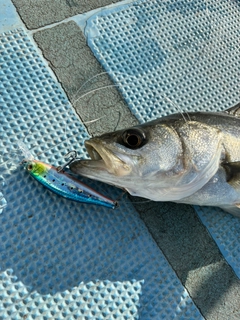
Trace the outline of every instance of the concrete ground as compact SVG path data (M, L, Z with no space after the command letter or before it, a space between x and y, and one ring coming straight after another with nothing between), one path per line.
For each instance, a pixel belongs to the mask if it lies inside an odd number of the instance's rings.
M89 82L79 92L79 88L87 81L93 77L104 72L87 45L83 33L77 24L71 19L63 20L77 14L101 7L118 1L104 0L100 1L94 0L89 1L79 0L60 0L56 1L48 0L31 1L27 0L12 0L27 28L33 31L33 37L78 113L83 122L99 118L101 119L93 124L86 125L90 134L94 136L109 131L133 125L137 122L116 88L111 87L107 89L95 91L91 94L81 97L87 91L112 84L107 75L103 74ZM204 317L208 319L239 319L240 283L234 272L225 260L215 243L191 206L169 203L160 203L148 202L131 197L132 201L156 242L163 252Z

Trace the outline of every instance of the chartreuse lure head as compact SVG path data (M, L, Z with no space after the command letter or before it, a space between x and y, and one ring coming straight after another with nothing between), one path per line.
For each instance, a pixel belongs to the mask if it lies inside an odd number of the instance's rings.
M48 172L51 167L51 166L48 165L39 161L34 160L30 160L25 162L25 168L29 173L31 175L34 177L40 179L38 178L44 177L46 176Z
M46 178L51 167L47 164L36 160L30 160L25 162L25 168L27 171L32 177L45 185L46 185Z

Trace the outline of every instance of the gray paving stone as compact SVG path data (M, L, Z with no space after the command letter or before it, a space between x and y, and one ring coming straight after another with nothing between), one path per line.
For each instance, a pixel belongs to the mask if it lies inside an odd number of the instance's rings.
M92 124L86 124L88 130L91 135L96 135L133 125L138 122L130 112L126 104L117 90L109 78L93 55L86 43L85 39L78 25L72 21L70 22L61 24L55 27L43 30L35 33L34 38L59 80L72 103L83 122L88 122L96 119L100 119ZM96 77L92 81L88 82L92 77ZM93 91L90 95L87 93ZM104 87L111 86L108 88Z
M91 10L118 2L120 0L40 0L36 1L26 0L12 0L18 11L27 28L31 29L35 29L54 23L58 22L64 19L72 16L77 14L84 13Z
M239 303L240 299L240 282L231 268L227 263L220 252L216 244L200 221L192 206L172 203L147 202L138 198L131 197L135 207L146 224L150 232L170 263L197 306L198 306L204 317L208 320L240 319Z

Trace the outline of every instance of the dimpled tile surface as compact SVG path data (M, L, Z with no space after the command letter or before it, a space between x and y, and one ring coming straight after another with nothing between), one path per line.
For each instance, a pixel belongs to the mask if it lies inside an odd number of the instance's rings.
M208 110L222 110L239 102L239 92L240 88L239 29L240 25L239 14L239 3L225 0L217 1L206 1L202 0L164 1L138 1L123 8L102 11L89 19L85 32L89 44L95 55L104 67L110 74L116 83L120 82L120 88L132 112L142 122L181 110L185 111Z
M9 319L9 315L14 320L37 318L42 319L97 319L101 320L108 319L132 319L136 318L137 312L137 308L141 291L141 281L127 281L121 282L99 281L99 280L88 282L87 284L81 283L76 287L53 295L41 295L36 292L30 293L22 282L17 281L16 276L15 278L10 270L0 273L1 286L1 298L0 307L2 320Z
M145 225L125 195L122 199L119 209L114 210L68 201L46 190L28 175L18 163L27 153L23 144L19 145L19 141L23 142L38 159L57 165L62 163L64 154L71 149L76 149L81 157L86 157L83 141L89 136L77 117L61 89L39 55L30 39L22 28L0 34L0 93L0 106L1 110L0 127L0 181L1 185L0 246L1 261L0 286L0 319L94 319L160 319L202 319L201 315L163 255L151 237ZM112 187L92 181L81 179L96 189L114 199L122 196L122 192Z
M89 20L85 31L89 44L95 55L114 80L119 86L131 110L141 123L162 116L181 111L214 111L223 110L234 105L239 102L240 80L239 36L240 24L239 14L240 8L238 1L205 1L201 0L189 1L171 1L139 1L120 9L104 11L94 16ZM240 278L239 265L240 254L239 249L240 234L239 220L227 214L218 213L219 210L202 208L197 210L202 220L216 241L225 257Z

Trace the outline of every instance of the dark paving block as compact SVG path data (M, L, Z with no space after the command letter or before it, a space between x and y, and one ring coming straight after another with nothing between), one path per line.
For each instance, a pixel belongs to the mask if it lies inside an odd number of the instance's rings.
M93 55L87 44L82 32L76 23L72 21L70 22L61 24L55 27L37 32L33 35L35 40L43 52L44 57L48 60L50 65L81 118L83 122L88 122L97 119L97 121L86 125L90 134L95 135L133 125L137 123L137 121L130 111L117 90L109 78ZM93 77L92 81L88 81Z
M84 13L91 10L118 2L120 0L40 0L36 1L26 0L12 0L12 1L16 7L19 14L26 25L28 29L35 29L54 23L58 22L64 19L72 16L77 14Z
M147 202L138 198L131 197L135 207L146 224L150 232L170 263L197 306L207 320L228 319L240 319L240 312L238 308L240 296L240 282L231 268L227 263L220 252L216 244L200 221L192 206L172 203Z

